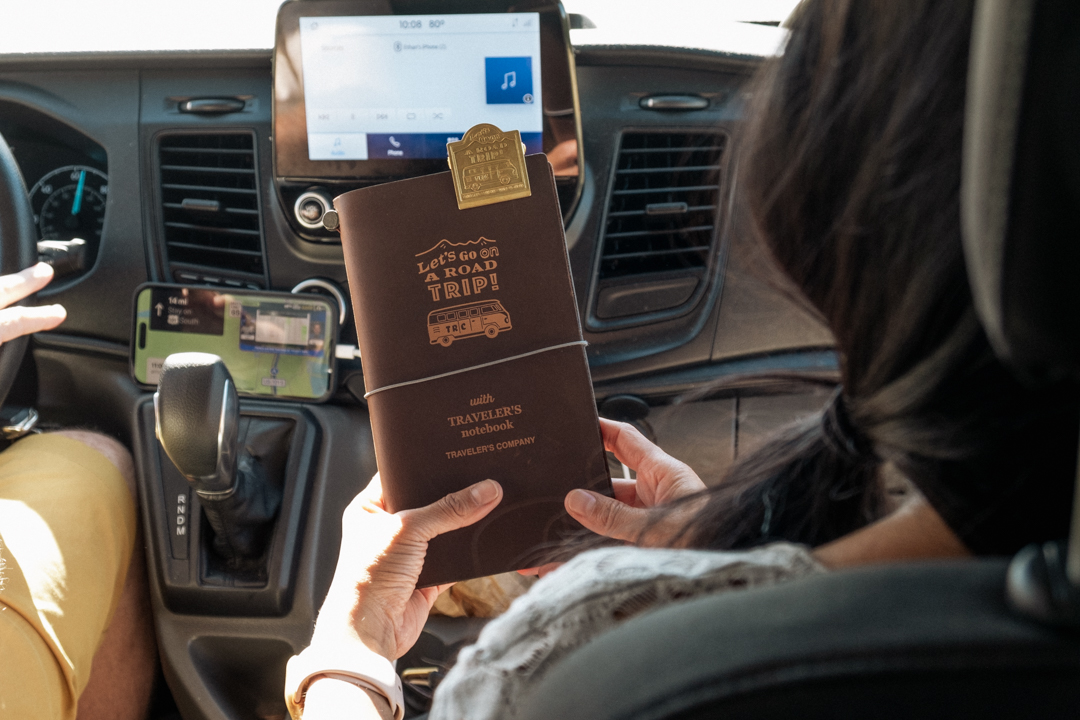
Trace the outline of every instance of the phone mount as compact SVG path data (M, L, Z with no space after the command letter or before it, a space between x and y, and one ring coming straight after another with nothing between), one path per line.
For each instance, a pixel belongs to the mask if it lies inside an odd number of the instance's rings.
M244 570L264 556L268 538L281 503L281 485L267 481L265 464L246 446L252 423L241 421L237 392L231 376L220 357L205 353L178 353L166 357L154 399L156 436L166 454L197 494L208 522L213 531L213 548L231 570Z

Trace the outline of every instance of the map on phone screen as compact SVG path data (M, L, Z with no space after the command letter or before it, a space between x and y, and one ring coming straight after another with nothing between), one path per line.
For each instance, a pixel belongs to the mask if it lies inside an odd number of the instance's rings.
M220 356L229 370L240 394L291 397L301 399L321 399L329 393L332 352L331 343L336 334L336 320L329 302L311 295L294 295L167 286L148 286L140 289L136 303L136 328L133 352L133 372L137 381L149 385L158 384L162 365L168 355L179 352L207 352Z

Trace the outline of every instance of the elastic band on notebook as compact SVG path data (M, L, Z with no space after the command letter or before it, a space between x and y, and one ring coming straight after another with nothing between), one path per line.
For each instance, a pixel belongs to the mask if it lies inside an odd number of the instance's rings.
M550 351L579 345L584 346L588 344L585 340L581 340L552 346L509 357L448 372L440 374L380 387L365 393L364 398L366 399L375 394L388 390L406 386L418 384L454 375L488 367Z

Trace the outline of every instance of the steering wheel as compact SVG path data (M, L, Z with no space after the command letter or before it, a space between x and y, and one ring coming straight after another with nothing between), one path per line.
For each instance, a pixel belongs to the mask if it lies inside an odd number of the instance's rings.
M0 134L0 276L15 273L34 264L37 259L37 236L32 210L22 175L4 139ZM29 341L29 336L23 336L0 345L0 407L9 394L20 366Z

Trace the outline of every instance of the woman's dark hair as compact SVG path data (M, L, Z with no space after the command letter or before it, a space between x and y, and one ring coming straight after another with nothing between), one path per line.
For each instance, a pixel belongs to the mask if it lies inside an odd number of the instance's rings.
M768 62L754 82L734 185L756 234L778 266L832 330L837 343L843 394L833 409L865 447L853 454L830 438L828 417L815 416L787 429L755 453L738 460L683 533L683 541L696 547L733 548L779 539L818 545L850 532L876 517L876 477L880 464L888 460L915 483L963 541L975 552L1007 552L1030 540L1039 523L1067 526L1068 486L1058 492L1065 515L1057 521L1039 516L1046 504L1029 482L1034 471L1065 472L1075 459L1076 415L1049 409L1061 399L1023 389L993 355L973 309L962 252L959 202L964 105L973 0L806 0L793 18L790 38L782 55ZM1032 458L1051 457L1053 467L1032 468Z

